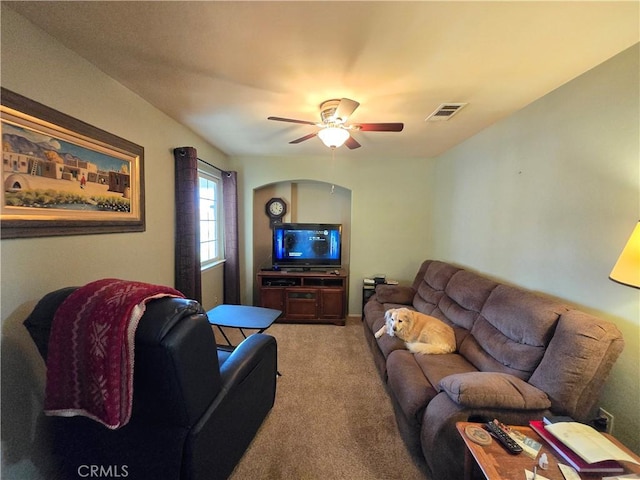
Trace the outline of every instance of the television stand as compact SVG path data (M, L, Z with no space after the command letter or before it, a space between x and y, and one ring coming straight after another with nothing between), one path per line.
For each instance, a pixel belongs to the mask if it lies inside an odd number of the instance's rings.
M324 271L260 271L257 275L257 283L260 299L260 306L283 311L283 315L276 321L283 323L332 323L338 325L344 325L346 316L348 276L343 269L335 270Z

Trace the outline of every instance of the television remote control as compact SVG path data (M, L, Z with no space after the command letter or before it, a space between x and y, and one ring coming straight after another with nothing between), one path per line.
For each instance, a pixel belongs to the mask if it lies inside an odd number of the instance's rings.
M515 455L520 453L523 451L522 447L515 442L508 434L505 430L500 427L495 421L485 423L485 429L495 437L506 449L509 453Z

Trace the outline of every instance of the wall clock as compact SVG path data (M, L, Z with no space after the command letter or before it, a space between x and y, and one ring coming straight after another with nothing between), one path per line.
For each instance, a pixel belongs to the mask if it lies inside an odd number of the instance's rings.
M282 219L286 213L287 209L285 201L281 198L271 198L266 204L265 209L266 213L270 220L270 225L272 226L277 223L281 223Z

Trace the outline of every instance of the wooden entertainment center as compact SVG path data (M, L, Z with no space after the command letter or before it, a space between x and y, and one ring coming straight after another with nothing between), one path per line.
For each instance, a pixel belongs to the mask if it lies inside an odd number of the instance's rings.
M344 270L336 270L308 271L262 271L257 274L257 286L259 290L261 306L281 310L284 314L276 321L295 323L332 323L338 325L345 325L347 302L347 296L348 276Z

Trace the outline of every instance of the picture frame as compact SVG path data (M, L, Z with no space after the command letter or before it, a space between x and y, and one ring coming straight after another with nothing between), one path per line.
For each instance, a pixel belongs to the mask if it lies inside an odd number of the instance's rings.
M3 181L0 197L0 234L1 239L134 232L145 232L144 155L143 147L6 89L0 88L0 121L2 136Z

